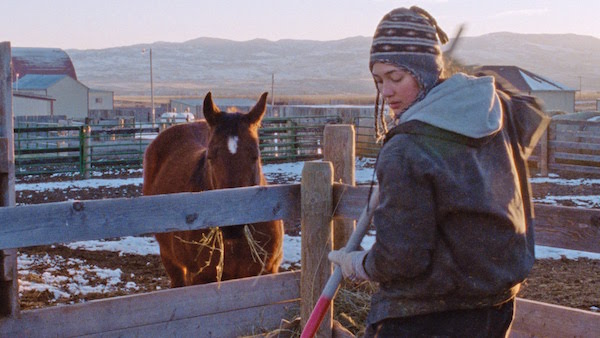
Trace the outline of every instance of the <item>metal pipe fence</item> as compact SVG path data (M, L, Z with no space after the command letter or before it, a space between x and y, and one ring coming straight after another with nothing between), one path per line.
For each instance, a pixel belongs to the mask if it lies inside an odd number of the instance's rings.
M91 172L142 168L145 149L159 132L176 123L170 122L158 124L154 128L149 124L128 124L120 123L96 125L63 126L55 125L39 125L31 124L14 128L15 142L15 163L17 176L41 174L71 173L89 177ZM318 116L312 117L264 118L259 132L260 146L263 163L289 162L322 158L323 130L327 123L339 123L340 119L335 116Z

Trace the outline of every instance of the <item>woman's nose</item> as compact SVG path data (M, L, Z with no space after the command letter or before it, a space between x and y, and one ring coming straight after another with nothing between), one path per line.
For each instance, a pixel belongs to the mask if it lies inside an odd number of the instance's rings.
M384 82L382 86L382 89L381 94L385 97L390 97L392 96L394 92L393 93L393 88L388 84Z

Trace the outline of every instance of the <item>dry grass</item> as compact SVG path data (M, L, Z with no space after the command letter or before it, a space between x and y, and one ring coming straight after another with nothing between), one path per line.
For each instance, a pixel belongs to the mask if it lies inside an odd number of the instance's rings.
M375 283L369 282L354 283L346 280L344 280L334 300L334 331L339 329L340 326L349 331L354 335L358 337L364 334L366 318L370 308L370 302L371 296L376 289ZM301 336L301 322L299 313L294 312L288 314L287 318L282 319L280 327L278 329L250 337L275 338L296 338Z

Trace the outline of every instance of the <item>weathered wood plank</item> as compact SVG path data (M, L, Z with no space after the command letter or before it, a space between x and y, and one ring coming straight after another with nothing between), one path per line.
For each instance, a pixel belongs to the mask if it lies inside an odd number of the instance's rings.
M554 247L591 252L600 252L600 209L591 209L535 204L535 230L536 244L544 245Z
M531 337L598 337L600 330L600 314L591 312L518 298L517 300L515 316L510 338Z
M600 166L598 167L575 165L564 164L550 163L549 165L550 171L555 172L566 172L586 174L596 175L600 175Z
M334 182L343 183L353 186L355 183L355 131L353 125L343 124L326 124L324 130L323 160L331 162L334 169ZM339 249L344 247L353 232L355 228L355 221L347 219L338 219L334 221L334 239L333 241L334 249Z
M600 140L600 136L597 130L590 129L586 130L570 130L568 129L556 131L556 140L567 139L576 139L580 142L587 142L596 143Z
M14 248L86 240L147 234L180 230L190 230L210 227L240 224L299 217L300 203L300 184L289 184L207 191L199 193L184 193L114 199L50 203L37 205L0 208L0 218L3 224L0 228L0 248Z
M366 185L356 186L352 186L341 184L334 184L333 193L333 202L335 207L334 212L334 218L348 218L357 220L360 216L360 214L368 202L368 195L371 187Z
M553 162L562 161L580 161L585 162L591 164L586 166L587 168L591 165L596 164L600 162L600 155L593 155L581 154L553 151L550 157Z
M319 298L320 294L333 271L332 265L327 258L328 253L332 250L333 230L332 218L333 212L333 168L331 162L306 162L302 171L301 196L301 234L301 263L302 267L301 284L301 309L302 327L304 327ZM329 307L316 334L319 337L331 337L333 314L331 307Z
M600 127L600 122L595 121L581 120L575 120L557 119L553 119L550 125L555 127L561 125L571 125L583 127L585 126L589 126Z
M134 338L141 337L212 337L216 338L229 337L245 337L272 331L279 328L282 319L289 319L289 313L296 313L299 306L299 301L292 303L271 304L252 308L244 308L237 310L233 310L229 312L184 319L131 328L91 335L87 335L82 337L130 337Z
M0 42L0 207L11 207L15 205L16 197L15 193L14 144L12 101L12 79L11 46L10 42ZM0 316L16 316L19 312L18 292L17 251L13 249L0 251ZM6 226L4 220L0 225L0 230Z
M558 141L549 141L549 145L553 147L553 152L561 152L561 150L557 150L557 148L561 149L578 150L585 150L600 151L600 143L588 143L580 142Z
M269 318L269 311L275 311L275 318L282 318L284 308L299 307L299 289L300 271L243 279L158 291L154 292L93 301L80 304L24 311L19 318L8 318L0 319L0 337L15 337L19 336L36 337L59 337L103 334L111 337L116 333L127 333L123 336L171 336L175 328L184 332L220 332L225 329L250 329L261 322L260 318ZM232 335L216 335L192 334L188 336L215 337L224 337ZM155 333L148 335L135 335L143 332ZM178 330L175 336L182 336ZM246 318L239 317L243 314Z

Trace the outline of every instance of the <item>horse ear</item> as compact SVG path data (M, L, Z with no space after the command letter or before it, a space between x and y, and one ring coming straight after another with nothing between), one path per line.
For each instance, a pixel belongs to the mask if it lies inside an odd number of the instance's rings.
M204 100L203 105L203 112L204 116L208 123L212 126L216 124L217 120L221 115L221 111L219 109L214 103L212 99L212 95L211 92L208 92Z
M252 124L256 124L260 123L261 120L266 111L266 103L268 92L264 92L261 96L257 103L255 105L249 112L246 116L247 121Z

